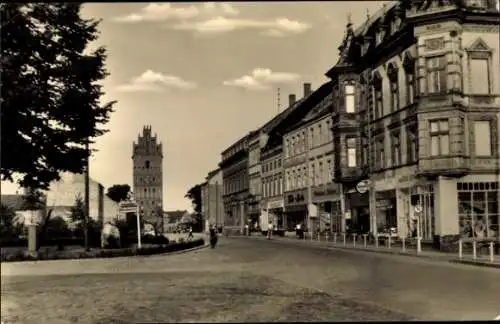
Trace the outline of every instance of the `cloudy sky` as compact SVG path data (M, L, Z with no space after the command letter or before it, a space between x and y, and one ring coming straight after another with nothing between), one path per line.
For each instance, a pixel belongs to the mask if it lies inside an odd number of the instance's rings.
M285 104L290 92L302 97L302 82L311 82L315 89L327 80L323 75L336 61L349 13L355 26L366 19L367 10L372 13L383 5L381 1L335 2L191 3L96 3L84 5L84 16L102 18L100 43L107 47L109 54L107 65L110 75L105 82L106 95L102 101L119 100L108 126L111 132L98 139L94 147L98 150L91 163L91 177L107 186L124 183L132 184L131 147L143 125L148 124L163 142L164 156L164 209L192 208L183 195L192 185L203 181L208 171L215 169L222 151L247 132L260 126L277 113L276 94L277 88L281 88L281 103ZM3 183L2 193L15 192L15 186Z

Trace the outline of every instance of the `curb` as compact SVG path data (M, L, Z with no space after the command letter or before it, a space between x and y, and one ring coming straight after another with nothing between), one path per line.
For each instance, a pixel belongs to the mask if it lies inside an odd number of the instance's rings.
M414 253L398 251L366 249L363 248L338 246L333 245L329 246L316 245L312 244L310 245L306 245L299 241L273 240L273 242L282 242L290 244L307 246L330 250L335 249L343 251L361 252L370 253L387 254L399 256L404 256L432 260L446 263L461 264L482 267L493 268L500 269L500 264L496 263L490 263L470 260L448 259L450 258L445 259L441 256L421 255L417 255L416 252ZM252 238L258 240L261 238Z
M205 244L192 248L179 251L163 253L164 254L158 254L158 256L162 256L173 255L181 254L190 252L203 249L208 247L210 245L208 244Z
M488 263L475 261L469 260L451 260L448 262L458 264L472 265L473 266L484 267L500 269L500 264L492 263Z

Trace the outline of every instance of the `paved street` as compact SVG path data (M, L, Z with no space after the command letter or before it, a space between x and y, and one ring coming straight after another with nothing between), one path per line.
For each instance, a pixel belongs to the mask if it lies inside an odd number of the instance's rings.
M112 259L13 263L1 264L2 290L1 312L4 323L66 323L70 321L82 323L129 323L141 321L186 322L286 321L405 320L411 319L438 320L489 320L500 314L500 270L447 263L430 260L363 252L320 249L314 246L285 244L281 242L239 238L222 238L216 250L206 249L178 255Z

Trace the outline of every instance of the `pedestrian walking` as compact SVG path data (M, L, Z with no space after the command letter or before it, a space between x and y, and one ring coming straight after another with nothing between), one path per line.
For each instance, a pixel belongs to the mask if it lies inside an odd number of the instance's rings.
M216 230L214 226L211 226L209 231L210 239L210 245L212 249L215 248L215 247L217 243L217 235Z
M245 224L245 235L250 236L249 225L247 224Z
M267 239L271 239L272 234L274 227L272 222L269 222L268 227L267 235Z
M193 230L191 225L188 230L188 238L186 239L190 240L194 238L193 234Z

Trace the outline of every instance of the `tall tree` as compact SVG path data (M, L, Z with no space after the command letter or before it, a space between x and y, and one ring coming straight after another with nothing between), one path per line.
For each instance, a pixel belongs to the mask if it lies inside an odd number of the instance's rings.
M89 152L85 148L85 143L105 133L106 129L102 128L109 120L115 101L101 106L100 99L103 93L100 83L107 75L104 63L107 53L103 46L89 51L89 44L98 38L98 29L99 20L81 18L81 3L48 3L7 3L0 6L1 53L0 60L2 75L2 110L1 147L4 152L16 152L16 154L1 154L1 180L13 180L13 175L20 175L18 182L19 186L37 189L47 189L51 181L59 179L59 173L67 171L77 173L82 173Z
M185 198L187 198L191 200L193 207L194 211L198 213L202 212L201 211L202 201L201 190L201 186L202 185L198 184L189 189L185 196Z
M126 184L117 184L108 188L106 195L111 199L116 202L119 202L127 199L131 191L130 185Z
M4 204L0 204L0 237L5 238L17 237L18 235L22 233L22 224L16 224L15 217L16 215L14 210L8 206Z

